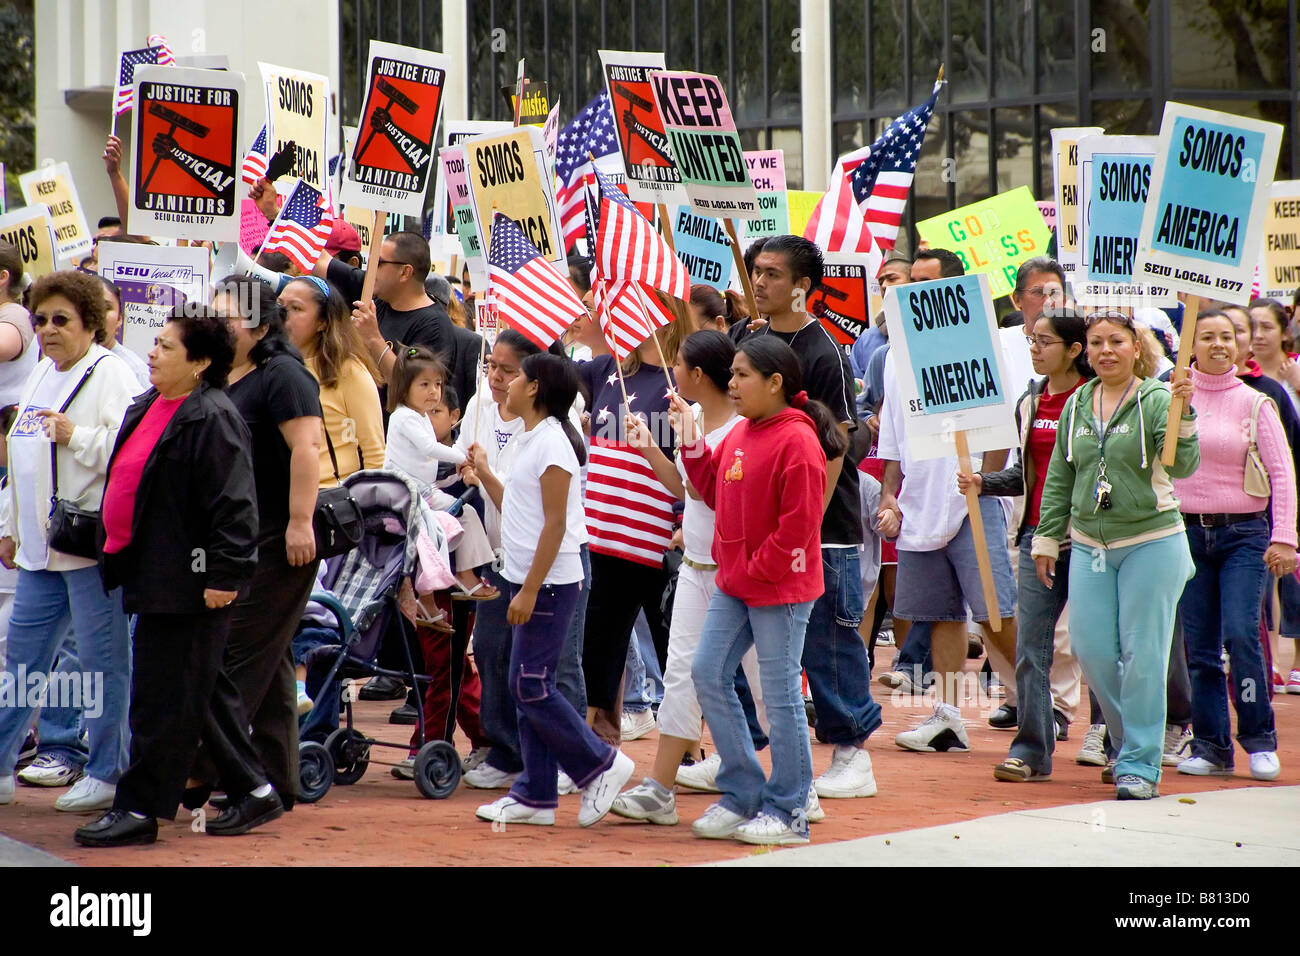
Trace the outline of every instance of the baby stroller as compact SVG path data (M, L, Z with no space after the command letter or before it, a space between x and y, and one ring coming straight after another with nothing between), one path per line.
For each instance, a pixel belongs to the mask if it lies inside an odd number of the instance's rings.
M401 476L387 471L365 470L348 477L344 482L359 506L364 522L363 538L354 550L327 560L323 584L337 595L314 593L311 599L329 610L335 618L344 643L320 646L307 653L306 665L310 673L327 670L322 686L331 686L336 679L365 678L381 675L402 680L418 690L433 678L418 672L411 654L410 624L397 605L402 582L415 571L419 499L417 487ZM408 751L410 742L392 743L368 737L354 726L352 694L344 694L345 723L322 743L307 741L300 742L299 800L310 803L320 800L334 783L351 786L365 774L374 745ZM427 798L444 799L457 789L461 774L460 757L453 745L443 740L424 741L424 693L416 693L418 748L414 764L416 789ZM407 669L389 670L376 663L381 642L390 627L402 627Z

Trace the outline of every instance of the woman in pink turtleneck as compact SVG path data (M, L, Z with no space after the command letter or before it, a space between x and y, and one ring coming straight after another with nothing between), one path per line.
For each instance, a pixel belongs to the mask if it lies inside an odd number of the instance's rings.
M1184 517L1196 574L1186 586L1180 604L1192 689L1193 733L1192 756L1178 764L1178 772L1196 775L1232 775L1234 757L1221 652L1227 647L1231 668L1231 695L1238 718L1238 741L1248 755L1252 777L1273 780L1280 774L1273 714L1258 634L1261 602L1268 572L1280 576L1296 572L1296 482L1291 456L1273 401L1243 384L1235 375L1236 341L1232 322L1222 311L1210 310L1197 315L1192 379L1201 455L1200 468L1188 478L1173 481ZM1245 486L1253 421L1257 452L1268 474L1271 490L1271 524L1269 518L1270 497L1247 493Z

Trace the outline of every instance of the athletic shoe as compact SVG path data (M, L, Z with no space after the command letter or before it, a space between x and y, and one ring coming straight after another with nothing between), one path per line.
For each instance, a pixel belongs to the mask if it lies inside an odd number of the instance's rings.
M1286 693L1291 694L1300 694L1300 669L1293 669L1290 672L1285 688Z
M716 780L721 762L720 756L716 752L707 757L688 766L679 766L676 774L675 783L679 786L699 791L716 793L721 792L717 787Z
M959 713L953 714L943 702L936 702L933 713L914 729L899 733L894 740L897 745L908 750L927 753L939 751L968 752L971 746Z
M1272 685L1275 693L1290 693L1287 689L1287 681L1285 681L1278 670L1275 667L1272 671Z
M557 795L561 796L566 795L576 794L581 792L569 775L562 770L557 771Z
M914 680L912 674L907 671L897 670L882 673L877 679L881 685L894 689L899 689L902 693L916 696L923 696L925 692Z
M22 769L31 763L38 754L39 744L35 731L31 730L27 734L20 749L16 765L16 769Z
M609 811L614 800L635 770L635 763L631 758L619 751L610 767L598 776L582 790L578 822L581 827L591 826L600 821Z
M878 631L876 643L877 646L895 646L895 636L893 628L889 627Z
M70 790L55 801L55 809L68 812L83 812L99 810L107 810L112 808L115 794L115 785L103 782L89 776L84 776L73 785Z
M488 822L507 824L512 823L551 826L555 823L554 808L533 808L520 803L510 796L505 796L489 804L478 806L475 817Z
M1115 784L1115 779L1114 769L1116 762L1113 760L1108 760L1101 772L1101 782L1104 784Z
M6 805L12 802L15 792L15 780L13 775L0 775L0 805Z
M826 817L826 811L822 808L816 789L810 786L804 810L806 818L810 824L824 821Z
M759 845L800 845L809 843L809 837L806 833L800 834L778 817L768 813L759 813L757 816L737 827L733 835L735 839L745 843Z
M1104 746L1106 728L1105 724L1090 725L1085 735L1083 744L1076 757L1076 763L1083 765L1100 766L1105 766L1107 761Z
M486 759L490 751L490 747L485 746L472 749L470 753L461 759L461 763L462 773L467 773L479 767Z
M1068 741L1068 734L1069 720L1061 710L1054 710L1054 720L1056 728L1056 741Z
M617 796L611 807L611 812L618 816L635 820L644 820L661 825L674 825L679 822L674 794L652 782L647 778L643 783Z
M1260 780L1274 780L1280 775L1281 767L1276 752L1257 752L1249 755L1251 773L1254 778Z
M1225 765L1217 764L1207 758L1198 756L1182 760L1176 765L1178 773L1200 776L1234 776L1234 769Z
M498 769L485 762L474 769L464 774L461 779L469 787L479 789L509 789L518 777L519 773L509 773Z
M996 780L1007 782L1036 782L1050 779L1050 773L1041 773L1035 770L1022 760L1018 758L1009 758L994 768L993 775Z
M708 839L723 839L731 837L747 820L743 817L728 810L721 803L715 803L706 810L704 815L695 821L692 825L692 833L698 837Z
M1018 708L1004 703L997 708L988 718L988 724L992 729L1013 731L1018 728Z
M1166 725L1161 765L1177 767L1191 756L1191 744L1193 737L1191 729L1175 724Z
M297 712L299 716L309 713L313 708L314 704L311 698L307 695L304 681L296 681L296 702Z
M83 772L81 768L68 763L53 753L38 754L27 768L18 773L18 780L27 785L46 787L60 787L72 785L82 776Z
M1154 798L1159 796L1158 789L1155 784L1133 774L1122 774L1115 780L1116 800L1145 800Z
M656 724L654 716L650 709L639 711L623 711L621 719L621 740L628 741L641 739L656 729Z
M404 780L414 780L415 775L414 766L415 761L413 757L407 757L394 766L390 768L391 775L396 778Z
M838 744L834 749L831 767L814 781L811 791L818 796L833 799L875 796L877 789L870 757L866 750Z

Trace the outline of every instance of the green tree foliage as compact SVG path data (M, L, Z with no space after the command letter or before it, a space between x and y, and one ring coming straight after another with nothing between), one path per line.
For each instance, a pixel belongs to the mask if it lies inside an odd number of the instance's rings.
M9 209L23 205L17 175L33 168L35 160L35 78L33 9L32 0L7 0L0 3L0 67L0 161L5 167L5 191Z

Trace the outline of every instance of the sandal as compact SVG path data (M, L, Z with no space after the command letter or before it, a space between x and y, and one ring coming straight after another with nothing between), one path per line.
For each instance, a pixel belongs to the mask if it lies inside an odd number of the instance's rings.
M1008 782L1035 782L1050 779L1050 773L1046 774L1037 772L1022 760L1018 758L1009 758L995 767L993 773L995 779Z
M414 622L417 627L426 627L437 632L449 634L454 633L454 628L447 619L447 614L441 611L435 616L430 616L424 606L417 601L415 618Z
M497 599L501 593L499 589L483 581L468 590L458 580L454 585L458 590L451 595L451 599L455 601L488 601Z

